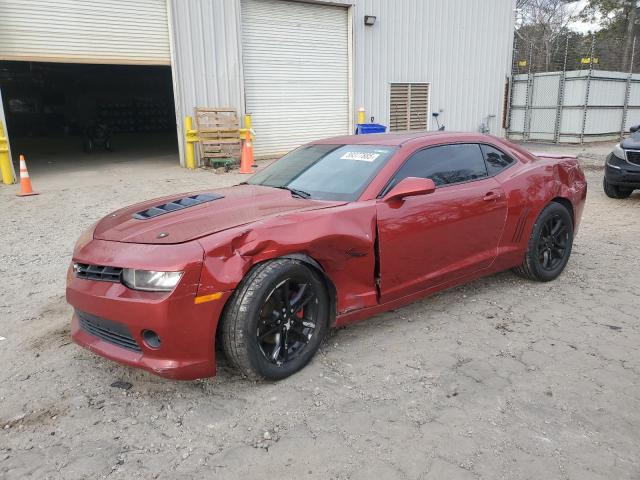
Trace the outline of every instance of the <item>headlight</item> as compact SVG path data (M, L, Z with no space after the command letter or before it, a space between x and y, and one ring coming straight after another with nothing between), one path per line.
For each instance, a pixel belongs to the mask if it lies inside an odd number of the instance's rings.
M608 156L607 157L606 162L606 166L617 170L621 170L623 166L625 166L626 162L625 160L618 157L612 152L613 153Z
M626 160L626 155L624 150L619 143L614 146L612 153L615 156L623 160Z
M122 275L122 280L125 285L131 289L147 291L171 291L177 284L181 277L183 272L167 272L130 269L124 268Z

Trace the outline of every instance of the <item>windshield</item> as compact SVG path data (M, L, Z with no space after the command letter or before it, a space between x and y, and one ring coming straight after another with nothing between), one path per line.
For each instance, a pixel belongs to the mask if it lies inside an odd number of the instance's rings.
M291 189L300 196L323 200L355 201L395 151L396 147L360 145L324 145L320 144L301 147L289 153L249 179L249 184Z

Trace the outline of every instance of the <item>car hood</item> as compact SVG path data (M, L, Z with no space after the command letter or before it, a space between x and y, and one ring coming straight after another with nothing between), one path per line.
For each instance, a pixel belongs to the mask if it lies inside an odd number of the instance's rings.
M634 138L634 136L632 136L625 139L621 142L621 147L624 149L640 150L640 138Z
M132 243L155 244L174 244L189 241L227 229L289 212L322 209L344 204L346 202L323 201L295 198L287 190L251 185L239 185L234 187L186 193L152 200L127 207L106 216L97 225L94 231L94 239ZM210 195L215 199L148 218L136 218L140 212L196 195Z

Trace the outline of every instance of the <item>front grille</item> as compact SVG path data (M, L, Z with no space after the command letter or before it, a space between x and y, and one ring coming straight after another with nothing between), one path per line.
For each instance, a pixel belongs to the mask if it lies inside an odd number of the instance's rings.
M87 279L102 281L116 282L120 282L123 268L117 267L94 265L78 263L74 263L74 270L77 277Z
M129 350L139 352L143 351L132 336L127 326L119 323L110 321L87 313L75 310L79 320L80 328L88 333L105 341Z
M640 151L628 151L627 149L626 154L628 162L636 165L640 165Z
M222 195L216 194L199 194L175 200L168 203L156 206L150 208L134 214L132 218L143 220L186 208L204 203L224 198Z

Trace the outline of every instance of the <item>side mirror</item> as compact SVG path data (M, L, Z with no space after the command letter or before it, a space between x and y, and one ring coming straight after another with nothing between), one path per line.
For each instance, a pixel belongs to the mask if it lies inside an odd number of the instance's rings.
M383 201L389 201L395 199L401 199L406 197L430 194L436 190L436 186L433 180L428 178L406 177L397 184L383 197Z
M633 125L635 126L631 126L629 130L630 130L631 133L635 133L636 131L640 130L640 125Z

